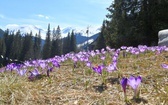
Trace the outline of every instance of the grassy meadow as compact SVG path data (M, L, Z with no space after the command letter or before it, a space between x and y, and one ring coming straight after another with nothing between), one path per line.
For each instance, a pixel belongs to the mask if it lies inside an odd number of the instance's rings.
M166 46L162 48L156 47L151 48L143 46L144 51L139 48L122 48L117 50L113 49L103 50L100 51L80 52L76 54L71 53L64 55L60 57L56 56L56 57L49 59L45 60L41 60L46 66L35 65L35 63L23 64L19 68L13 67L10 71L8 67L0 68L0 105L65 105L128 105L168 105L168 69L162 67L161 64L168 64L168 54ZM140 95L138 99L133 99L134 91L130 86L126 86L126 91L128 102L125 101L124 97L124 93L120 82L123 77L128 77L132 75L135 76L142 76L142 81L139 87ZM117 64L115 70L110 71L106 70L108 65L114 62L114 58ZM93 67L97 67L99 65L105 65L101 73L98 73L93 70ZM31 72L36 68L38 71L39 75L34 76ZM53 65L53 59L59 64L59 66ZM23 74L18 71L24 70L26 71ZM114 57L116 53L118 54L116 60ZM53 70L48 70L50 66ZM31 74L32 74L32 78L30 78Z

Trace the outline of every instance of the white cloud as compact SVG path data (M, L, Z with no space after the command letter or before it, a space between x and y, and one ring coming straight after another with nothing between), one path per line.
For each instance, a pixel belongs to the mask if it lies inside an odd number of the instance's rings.
M50 18L50 16L46 16L41 14L39 14L35 16L38 16L36 17L48 19Z

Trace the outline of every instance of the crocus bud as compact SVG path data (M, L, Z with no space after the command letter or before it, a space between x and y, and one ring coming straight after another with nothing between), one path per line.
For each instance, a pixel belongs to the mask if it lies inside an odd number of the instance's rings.
M123 88L125 101L127 100L126 92L126 88L128 79L126 78L122 78L122 81L121 79L120 83L122 87Z

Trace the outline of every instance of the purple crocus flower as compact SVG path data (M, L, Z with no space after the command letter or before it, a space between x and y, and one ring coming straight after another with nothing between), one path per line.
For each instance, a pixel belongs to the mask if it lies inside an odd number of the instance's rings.
M134 98L139 98L139 87L141 83L142 79L141 76L136 77L132 76L129 77L131 78L126 79L128 78L122 78L122 81L121 79L120 83L122 86L124 93L125 100L127 100L126 93L126 87L127 85L131 86L134 90Z
M136 77L132 76L129 76L131 77L128 79L128 85L130 85L134 90L137 89L140 84L142 80L141 76Z
M104 67L103 65L98 65L100 66L92 67L92 68L96 73L101 74L102 74L102 71Z
M49 72L52 72L53 68L54 67L49 67L47 71L47 75L49 78Z
M25 69L23 70L17 70L18 74L22 76L26 74L27 70Z
M6 67L6 70L8 70L12 71L15 67L15 63L10 63L12 64L8 64Z
M60 64L55 60L52 61L52 62L54 66L60 68Z
M116 65L112 64L110 64L110 65L106 67L108 72L111 72L117 70Z
M27 78L31 81L32 81L36 79L41 76L41 75L37 69L33 70L35 71L28 71L30 72L30 76Z
M163 68L168 69L168 65L166 64L161 64L161 65Z
M123 50L126 50L127 48L127 46L121 46L122 51Z
M139 98L139 87L141 83L142 79L141 76L136 77L132 76L130 76L130 78L128 80L128 85L132 87L134 90L134 96L135 98Z
M88 61L86 62L86 66L90 68L91 67L91 63L92 62Z
M126 92L126 88L128 79L124 77L123 77L121 81L120 82L120 83L122 87L124 92L124 97L126 101L127 99Z
M104 61L106 57L104 55L99 58Z
M46 65L46 63L44 62L40 62L39 64L42 69L45 69Z

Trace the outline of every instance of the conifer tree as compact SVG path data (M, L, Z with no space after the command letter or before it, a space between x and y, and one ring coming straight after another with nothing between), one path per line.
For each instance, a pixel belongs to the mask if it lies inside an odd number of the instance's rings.
M67 37L66 36L63 40L63 54L66 54L70 52L70 34L69 31Z
M29 33L31 34L26 34L24 38L23 37L23 42L22 46L23 44L20 56L20 60L25 61L26 60L33 59L33 53L32 49L33 51L32 46L32 32Z
M37 58L41 58L41 52L42 48L41 43L42 39L41 38L41 31L39 30L38 36L37 40L38 52Z
M106 21L104 19L103 23L100 34L98 37L97 42L95 48L96 49L102 50L101 49L106 47L105 40L104 36L106 35L106 25L105 27Z
M15 59L19 59L20 57L21 50L22 46L22 41L21 37L22 39L21 34L19 29L16 33L16 35L14 35L13 41L11 47L10 57L8 58Z
M71 32L70 45L70 51L75 52L76 52L77 48L76 43L76 37L74 33L74 31Z
M50 36L51 38L50 24L48 24L48 30L47 30L45 43L43 47L43 49L42 53L43 59L46 59L50 57L51 55L51 40Z
M0 56L1 54L4 58L6 49L5 43L3 39L4 38L0 38Z
M25 54L25 60L30 60L34 59L33 52L33 44L32 31L31 31L29 35L27 37L28 43L26 43L27 47L27 52Z
M61 32L59 25L55 31L55 27L53 30L53 35L51 49L51 57L54 57L56 55L61 55L62 53L62 45Z
M54 57L57 53L58 48L58 44L56 40L57 40L56 32L55 28L53 29L52 38L51 51L51 57Z
M58 26L56 32L56 36L57 36L56 40L58 44L58 48L57 55L61 55L62 53L62 45L63 47L62 43L63 44L61 35L61 31L60 26Z
M39 33L35 35L33 46L33 54L34 52L33 56L34 54L34 59L39 59L41 54L41 37L40 33L41 34L39 29Z
M168 20L168 15L164 13L168 12L168 8L165 8L168 3L166 0L154 0L156 1L150 0L114 0L114 3L109 6L108 11L110 12L107 16L108 20L106 30L108 30L106 36L105 35L106 42L109 46L114 47L119 47L123 45L130 46L136 46L140 44L145 44L149 46L153 45L157 45L158 37L158 31L164 29L166 29L168 26L166 23Z
M3 56L9 58L11 52L13 39L14 36L14 32L10 33L9 34L9 30L7 29L4 34L3 39L6 47L5 56Z

